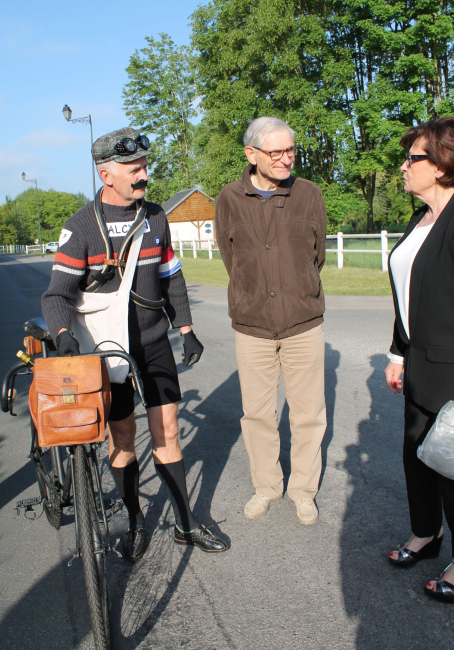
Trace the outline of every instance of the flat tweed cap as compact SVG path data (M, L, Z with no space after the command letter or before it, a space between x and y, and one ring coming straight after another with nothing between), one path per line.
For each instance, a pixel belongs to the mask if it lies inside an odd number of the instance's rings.
M122 155L117 153L114 148L117 143L124 138L128 137L134 139L141 134L140 132L130 127L125 127L102 136L95 141L92 147L92 155L95 163L106 162L113 160L122 163L131 162L147 155L147 151L143 149L139 146L135 153L128 155ZM113 152L108 157L104 157L108 152Z

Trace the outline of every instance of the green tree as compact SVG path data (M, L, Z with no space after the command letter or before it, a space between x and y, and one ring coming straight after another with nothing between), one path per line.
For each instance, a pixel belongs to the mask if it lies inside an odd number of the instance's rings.
M157 202L163 202L177 191L190 188L197 182L197 167L193 153L195 129L193 122L198 115L195 67L191 49L186 46L176 46L167 34L160 34L160 41L147 36L148 47L134 53L126 70L130 81L125 86L123 92L125 111L134 126L139 128L151 138L151 145L148 157L150 169L150 181L146 197Z
M17 208L19 237L21 244L32 245L39 237L39 230L37 214L36 191L31 187L15 197L14 201L9 201L0 206L0 245L17 244L17 233L15 208ZM74 194L52 190L46 191L38 189L42 237L43 243L58 240L61 229L68 218L90 201L82 193Z
M378 175L384 172L395 175L401 159L400 138L410 124L426 120L442 111L453 110L449 89L452 77L447 64L447 57L452 53L453 21L451 3L428 0L421 1L342 0L334 3L334 11L329 20L327 39L335 60L339 63L348 61L350 69L344 77L345 91L342 97L346 119L351 126L347 148L341 162L344 176L352 183L360 188L367 202L367 231L373 231L374 207Z
M296 143L300 148L294 172L318 183L325 191L329 221L335 228L348 204L355 214L358 206L358 190L362 195L367 209L367 230L373 231L378 177L395 178L403 157L398 141L410 124L453 111L452 84L453 17L452 2L429 0L328 0L322 3L308 0L214 0L196 11L192 17L193 44L198 52L198 77L205 117L198 133L199 152L205 157L199 174L209 194L216 195L222 186L238 177L243 166L242 135L250 119L269 114L281 117L297 132Z

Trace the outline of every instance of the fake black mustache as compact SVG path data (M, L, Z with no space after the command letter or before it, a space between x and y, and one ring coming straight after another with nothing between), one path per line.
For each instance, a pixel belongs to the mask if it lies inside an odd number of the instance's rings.
M133 184L130 184L134 191L135 190L145 189L147 186L148 180L144 180L142 179Z

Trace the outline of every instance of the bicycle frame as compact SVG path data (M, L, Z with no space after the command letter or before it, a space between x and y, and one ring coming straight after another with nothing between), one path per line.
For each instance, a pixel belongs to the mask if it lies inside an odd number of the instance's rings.
M53 490L56 486L61 492L61 507L74 506L76 547L70 565L75 557L80 557L80 544L79 525L77 512L76 493L73 489L74 465L74 447L54 447L53 451L56 462L56 481L50 482L49 478L41 469L40 462L42 455L38 444L36 428L33 432L29 457L35 464L38 474L48 489ZM105 541L99 540L99 549L95 552L112 552L113 548L111 543L105 502L102 496L102 488L97 455L97 450L102 443L90 443L88 455L92 479L99 499L99 508L105 533ZM21 370L28 369L24 374L33 374L25 362L20 361L12 366L3 377L1 400L1 410L14 416L12 390L13 392L16 376ZM110 357L120 357L126 360L130 366L130 376L145 408L146 404L139 370L133 358L125 352L113 350L114 351L96 351L92 353L85 353L81 356L92 354L99 356L104 360ZM48 358L48 347L45 340L41 340L43 358ZM68 456L66 468L63 461L62 452L65 448ZM73 502L71 502L71 492L73 497Z
M107 510L115 505L113 501L105 502L103 494L97 452L100 442L66 446L53 446L44 452L39 445L38 434L34 421L31 417L31 445L29 457L35 465L40 496L18 502L15 507L18 514L23 507L25 516L32 513L31 519L37 518L33 507L41 503L49 523L57 530L61 527L63 508L73 506L74 512L76 546L68 563L70 567L75 558L82 559L89 609L95 644L99 650L111 650L111 633L107 583L106 554L114 551L121 557L115 547L119 540L112 546L107 514ZM32 374L30 356L20 354L25 361L16 362L5 374L1 388L1 410L14 416L13 407L15 396L14 384L17 374ZM105 363L108 357L121 357L129 363L129 374L145 408L147 407L139 371L135 360L126 352L114 350L110 351L99 350L89 354L99 356ZM25 324L24 329L41 342L41 347L29 345L28 351L33 355L33 350L40 350L44 359L48 357L49 348L46 342L51 340L45 322L34 319ZM67 459L62 458L66 448Z

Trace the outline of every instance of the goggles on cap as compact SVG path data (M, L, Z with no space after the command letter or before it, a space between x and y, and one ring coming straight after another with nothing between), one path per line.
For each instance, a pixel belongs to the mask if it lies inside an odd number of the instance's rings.
M115 155L124 155L126 156L134 154L140 146L144 150L149 150L150 142L147 136L143 135L139 135L134 139L127 137L123 138L108 152L102 156L102 159Z

